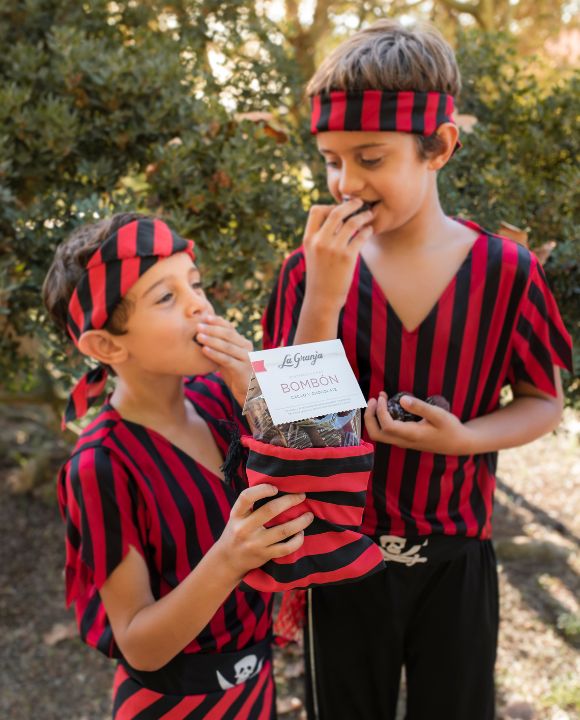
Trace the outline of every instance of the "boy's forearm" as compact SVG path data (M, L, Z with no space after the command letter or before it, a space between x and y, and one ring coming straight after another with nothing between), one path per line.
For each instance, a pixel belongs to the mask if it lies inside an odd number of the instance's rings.
M528 443L555 429L559 423L562 411L562 403L560 398L523 397L516 398L508 405L485 416L479 417L465 423L465 427L470 431L470 441L469 454L477 454L515 447Z
M136 613L126 630L123 646L128 662L139 670L153 671L162 667L172 659L203 630L239 582L225 566L220 557L218 548L215 544L191 573L171 592L159 600L145 607Z
M294 344L299 344L336 339L338 334L338 325L341 308L335 304L326 302L323 298L310 296L307 290L302 306L298 323L294 339Z

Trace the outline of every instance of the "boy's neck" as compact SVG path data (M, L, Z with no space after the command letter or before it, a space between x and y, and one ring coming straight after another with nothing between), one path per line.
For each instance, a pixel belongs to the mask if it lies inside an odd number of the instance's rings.
M187 407L183 387L183 378L178 376L164 376L147 374L136 376L132 374L130 378L120 375L117 379L116 385L111 397L111 403L123 418L134 422L153 427L160 424L170 427L183 425L187 418Z

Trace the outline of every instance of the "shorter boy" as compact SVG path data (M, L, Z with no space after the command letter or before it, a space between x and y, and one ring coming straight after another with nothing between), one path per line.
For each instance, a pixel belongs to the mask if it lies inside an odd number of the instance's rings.
M136 214L122 214L79 229L59 247L43 287L45 305L60 328L66 330L80 351L100 363L75 386L67 412L67 421L81 416L99 397L111 372L116 384L94 420L84 430L58 478L58 498L66 529L66 600L74 606L82 640L119 662L115 678L113 715L115 719L186 717L193 719L251 717L269 720L275 717L275 697L270 650L271 594L237 589L247 571L297 550L303 544L303 530L312 520L310 512L270 529L264 527L272 518L303 501L305 495L287 494L254 511L254 502L278 494L274 487L265 483L238 493L224 482L221 468L230 435L223 421L244 423L226 379L239 399L244 397L249 374L248 343L225 321L215 316L204 292L191 241L184 240L160 220ZM221 367L224 379L211 371Z

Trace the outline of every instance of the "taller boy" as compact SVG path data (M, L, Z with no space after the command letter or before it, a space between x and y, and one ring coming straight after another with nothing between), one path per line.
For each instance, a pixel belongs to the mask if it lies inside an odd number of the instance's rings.
M491 720L494 715L493 670L497 646L498 608L496 561L490 539L497 450L531 441L557 426L563 405L558 366L571 369L570 341L537 259L522 247L469 223L446 216L438 202L437 175L458 146L458 132L452 118L454 99L460 89L460 75L451 49L435 31L408 29L386 20L354 35L327 58L306 88L312 99L312 129L326 163L329 190L339 205L311 208L302 246L285 261L264 319L265 347L340 337L369 403L365 421L368 435L376 444L375 465L362 528L382 546L388 569L358 584L314 589L310 594L307 646L310 717L325 720L381 720L394 718L403 664L407 681L407 720ZM387 410L387 397L405 391L423 399L438 393L450 401L450 412L410 397L401 398L402 407L423 419L416 423L393 420ZM510 383L514 400L500 408L500 390Z

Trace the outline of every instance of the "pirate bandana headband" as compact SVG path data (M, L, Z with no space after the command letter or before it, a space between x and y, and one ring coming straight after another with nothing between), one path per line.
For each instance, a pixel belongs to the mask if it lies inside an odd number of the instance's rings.
M146 218L127 223L106 239L90 259L81 278L74 291L68 306L67 329L76 346L85 331L104 328L119 303L141 276L160 260L180 252L185 252L194 260L193 241L183 239L160 220ZM63 427L69 422L84 415L90 406L94 404L104 390L108 375L107 369L101 364L84 375L74 388L69 398L63 421Z
M448 122L455 123L453 118L454 100L452 96L444 93L432 92L365 90L361 91L333 91L322 93L311 98L311 134L330 131L363 131L367 132L392 131L413 133L428 136L435 132L440 125Z

